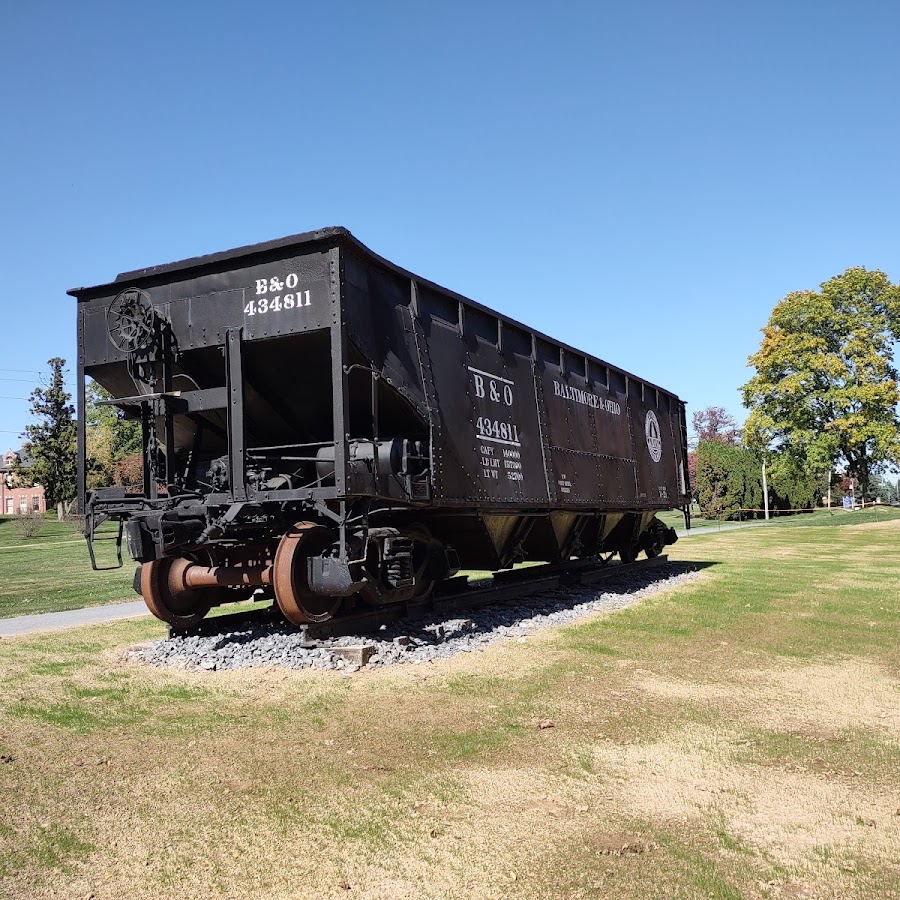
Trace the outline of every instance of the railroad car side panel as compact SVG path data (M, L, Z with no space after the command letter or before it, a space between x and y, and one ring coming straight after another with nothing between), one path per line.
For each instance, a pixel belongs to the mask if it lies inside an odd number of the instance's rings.
M549 479L554 486L560 506L587 505L617 507L633 506L637 500L634 456L625 395L610 385L608 369L593 360L564 350L554 344L542 340L537 342L537 363L548 431L550 468Z
M408 400L423 417L427 410L423 389L423 382L412 325L411 294L410 279L365 262L358 256L344 249L341 255L345 331L365 359L357 364L374 368L388 385Z
M669 397L651 388L644 388L638 383L632 382L632 390L628 398L628 411L631 418L637 470L638 500L641 507L667 509L673 501L678 502L680 487L678 459L682 443L674 430Z
M433 413L441 422L441 444L434 446L436 498L444 502L478 502L515 506L546 504L547 499L540 431L533 388L530 349L526 356L522 339L512 336L504 353L499 320L427 289L420 289L419 299L422 327L429 354L437 404Z

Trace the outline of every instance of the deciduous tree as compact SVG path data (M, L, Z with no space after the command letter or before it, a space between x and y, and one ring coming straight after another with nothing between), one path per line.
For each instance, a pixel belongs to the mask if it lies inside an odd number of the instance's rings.
M138 420L125 418L121 410L113 406L102 405L102 401L111 399L111 395L98 383L91 381L86 390L86 406L87 478L89 487L94 488L116 484L118 464L123 458L141 453L141 426Z
M697 497L697 455L696 450L689 450L688 455L688 477L692 496L696 501Z
M814 508L822 496L822 490L825 484L823 479L803 465L792 455L782 454L774 457L768 467L767 476L770 508L774 511L807 510Z
M734 418L723 407L712 406L696 411L692 415L692 424L695 445L701 441L719 441L733 445L740 443L741 432Z
M712 406L693 412L692 417L692 429L693 433L689 443L688 464L689 478L694 498L699 501L697 473L697 446L702 441L711 441L735 445L740 443L740 431L734 418L723 407Z
M868 496L870 477L900 457L897 372L893 360L894 345L900 335L900 288L892 284L883 272L854 267L822 284L820 290L789 293L773 310L758 351L748 359L757 372L742 388L745 405L750 411L744 430L745 443L757 449L789 454L810 470L822 474L842 462L850 475L858 478L863 495Z

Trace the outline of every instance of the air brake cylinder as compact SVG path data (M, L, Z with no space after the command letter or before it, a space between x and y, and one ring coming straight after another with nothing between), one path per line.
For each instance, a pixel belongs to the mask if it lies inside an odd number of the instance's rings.
M350 474L357 475L391 474L415 480L425 473L427 466L427 442L400 438L377 441L351 441L349 445L348 462ZM334 461L336 449L332 446L326 446L319 449L316 456L316 473L318 479L323 480L333 477L335 466Z

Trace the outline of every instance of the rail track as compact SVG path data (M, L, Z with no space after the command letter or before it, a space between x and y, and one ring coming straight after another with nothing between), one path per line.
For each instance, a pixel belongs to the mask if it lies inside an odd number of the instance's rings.
M549 564L496 573L491 578L471 583L466 576L459 576L443 581L427 599L351 613L324 622L300 626L293 626L282 617L276 604L262 608L211 617L189 627L168 626L168 637L208 636L227 633L265 624L277 624L286 629L304 632L310 647L319 639L378 631L383 626L390 626L404 619L417 619L463 611L560 588L590 585L631 572L643 570L664 564L669 560L665 554L656 557L628 563L611 563L575 561L561 565Z

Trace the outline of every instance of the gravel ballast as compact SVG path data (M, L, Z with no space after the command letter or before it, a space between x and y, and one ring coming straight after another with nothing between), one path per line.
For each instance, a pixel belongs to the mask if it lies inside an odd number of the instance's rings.
M250 667L277 667L296 670L309 668L349 673L360 668L354 660L344 658L338 648L371 646L368 669L398 664L422 664L464 653L481 651L495 641L514 639L522 642L539 629L571 623L590 613L615 611L698 577L698 573L688 566L671 563L648 570L627 572L603 582L602 589L595 585L557 589L460 613L415 620L405 620L375 632L317 640L315 647L304 647L304 634L286 625L259 625L212 636L173 637L130 648L124 655L127 660L155 666L172 666L195 670L232 670Z

